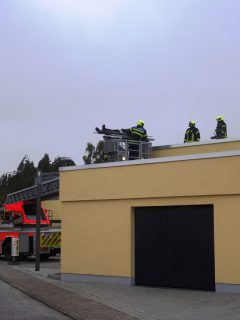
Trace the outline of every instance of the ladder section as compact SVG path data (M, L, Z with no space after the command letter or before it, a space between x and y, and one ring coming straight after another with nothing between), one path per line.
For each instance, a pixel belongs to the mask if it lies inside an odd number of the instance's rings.
M31 187L29 187L7 195L6 204L13 203L20 201L28 200L32 200L37 198L37 185ZM46 198L52 196L58 196L59 192L59 178L56 178L51 180L41 183L41 196L42 198Z

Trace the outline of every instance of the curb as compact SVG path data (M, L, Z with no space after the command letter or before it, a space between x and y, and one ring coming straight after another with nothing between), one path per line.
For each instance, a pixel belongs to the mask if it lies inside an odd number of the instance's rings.
M72 292L48 282L42 280L13 268L10 266L0 264L0 279L16 289L17 289L34 299L57 311L73 320L137 320L137 318L99 302L90 299L82 296L79 294ZM59 274L49 275L47 277L55 280L59 280Z
M14 288L29 296L30 297L39 302L62 314L65 316L69 317L71 319L75 320L79 320L79 318L72 317L72 316L56 307L52 305L47 301L41 297L40 297L37 295L33 294L13 283L6 278L0 274L0 280L1 280L9 285Z

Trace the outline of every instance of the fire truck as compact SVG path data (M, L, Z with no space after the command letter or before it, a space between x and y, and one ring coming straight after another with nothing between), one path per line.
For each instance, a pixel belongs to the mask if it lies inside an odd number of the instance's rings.
M36 186L34 186L17 192L12 194L8 195L6 202L0 209L0 255L4 255L7 260L11 260L14 251L14 256L25 257L35 255L36 251L35 247L36 233ZM47 258L60 252L61 240L61 229L52 226L46 210L41 206L40 215L40 254L42 258ZM54 192L58 192L59 181L55 179L52 187L50 182L43 184L43 193L48 195Z

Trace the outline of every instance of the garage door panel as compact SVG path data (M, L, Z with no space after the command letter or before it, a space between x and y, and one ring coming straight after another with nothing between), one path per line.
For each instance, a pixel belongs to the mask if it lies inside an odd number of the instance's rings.
M135 280L136 284L145 285L151 285L167 287L209 290L215 290L214 259L213 234L213 206L209 205L204 205L200 206L148 207L135 208Z

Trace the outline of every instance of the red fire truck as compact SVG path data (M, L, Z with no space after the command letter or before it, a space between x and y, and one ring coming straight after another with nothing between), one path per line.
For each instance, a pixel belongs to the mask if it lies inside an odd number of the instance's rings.
M35 254L36 218L36 201L19 201L14 203L4 204L0 211L0 255L4 255L7 260L10 260L13 255L13 248L16 256L25 257L30 256ZM52 227L45 208L41 208L41 213L40 226L41 230L40 241L40 253L42 258L46 258L59 252L60 252L61 236L60 228L56 228ZM17 245L17 248L12 247Z

